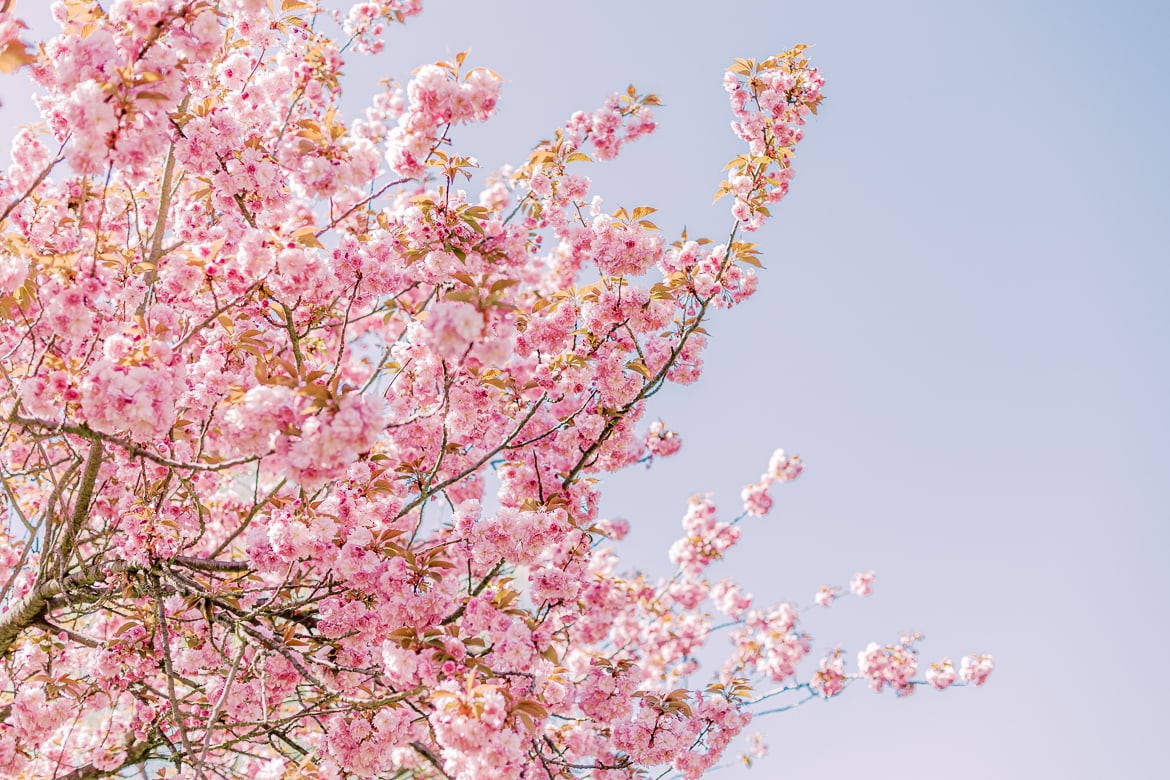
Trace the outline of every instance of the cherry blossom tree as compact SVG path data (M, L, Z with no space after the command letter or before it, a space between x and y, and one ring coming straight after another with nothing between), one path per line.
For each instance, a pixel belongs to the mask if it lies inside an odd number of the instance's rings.
M65 0L52 6L61 33L33 46L7 3L0 13L0 70L30 75L43 122L16 131L0 186L0 589L0 777L77 779L116 776L208 778L614 778L703 775L756 715L835 695L856 680L909 695L917 686L981 685L992 669L989 655L936 663L918 680L917 635L863 649L852 672L840 648L802 666L812 649L795 604L760 605L733 579L708 580L708 568L739 542L742 522L769 512L772 488L801 474L802 461L779 450L728 521L707 498L693 498L669 555L676 573L660 582L625 572L612 548L629 524L597 516L603 474L672 455L682 440L646 412L656 391L698 378L711 313L743 303L756 289L757 246L746 240L786 192L803 123L821 104L822 78L799 47L761 60L737 60L723 78L743 148L717 190L731 208L723 237L666 239L651 220L652 207L604 207L585 172L654 129L657 98L631 87L592 112L577 112L513 169L497 170L468 192L477 162L454 142L457 128L493 116L502 77L459 56L419 68L404 89L392 80L352 122L339 114L343 55L378 52L387 28L419 12L419 0L375 0L333 17L312 0ZM816 594L816 606L872 590L872 572ZM715 651L725 660L699 667L698 657Z

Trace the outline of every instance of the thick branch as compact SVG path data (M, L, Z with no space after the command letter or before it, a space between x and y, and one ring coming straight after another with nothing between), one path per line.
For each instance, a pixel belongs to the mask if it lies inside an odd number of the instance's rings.
M219 471L259 460L263 456L245 456L235 459L211 462L179 462L164 457L150 450L135 444L126 439L96 431L84 425L70 424L13 415L8 422L27 428L38 428L57 434L71 434L94 440L107 442L127 451L133 457L140 457L166 467L182 470L201 471Z
M99 769L92 764L87 764L73 770L66 774L57 776L57 780L95 780L99 778L117 775L124 769L142 762L153 748L157 746L158 742L146 741L131 744L127 749L127 759L121 766L115 769Z
M241 573L251 571L251 563L241 561L222 560L211 558L201 558L185 556L174 556L173 562L187 568L204 571L215 572Z
M83 474L75 496L72 514L56 550L62 573L69 568L68 561L72 555L74 542L88 514L103 454L102 442L98 439L92 439L88 453Z
M66 577L49 580L38 585L30 592L12 604L11 608L0 617L0 658L6 656L13 643L22 631L34 623L43 615L50 600L70 590L91 585L112 574L124 573L136 567L126 561L111 561L108 565L86 567Z

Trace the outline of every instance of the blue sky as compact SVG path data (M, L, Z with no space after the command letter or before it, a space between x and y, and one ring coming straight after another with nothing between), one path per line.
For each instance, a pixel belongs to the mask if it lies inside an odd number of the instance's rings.
M739 151L719 80L731 57L763 57L802 41L827 79L825 103L798 154L792 192L758 240L767 269L756 299L714 321L705 377L695 386L662 392L650 412L683 434L685 448L671 460L608 480L605 511L635 524L623 554L631 565L662 572L689 494L712 491L728 518L738 511L738 488L757 477L775 446L803 454L809 467L798 483L777 489L773 515L745 526L745 543L723 572L743 576L760 598L808 603L818 587L871 567L879 572L874 596L809 616L806 626L826 649L839 644L854 654L867 640L892 641L905 629L924 632L923 661L980 650L995 654L998 671L981 690L922 691L905 701L855 688L833 703L816 702L755 724L769 735L773 753L754 770L727 769L723 777L1160 778L1169 686L1161 660L1170 636L1164 559L1170 540L1168 294L1170 55L1164 41L1170 5L1132 2L903 2L545 3L448 1L392 31L384 55L351 60L348 93L355 110L387 74L404 80L415 66L471 47L470 65L490 66L507 79L497 120L456 134L456 148L489 166L517 160L576 109L589 109L630 82L661 95L660 130L589 173L609 206L653 204L667 233L727 234L727 204L709 205L724 163ZM0 79L0 127L26 121L23 81Z

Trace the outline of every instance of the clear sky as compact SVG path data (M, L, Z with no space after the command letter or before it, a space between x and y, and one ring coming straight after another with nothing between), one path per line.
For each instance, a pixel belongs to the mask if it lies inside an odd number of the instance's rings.
M1163 654L1170 639L1166 556L1170 543L1170 408L1169 311L1170 48L1165 45L1170 5L1153 2L872 2L627 2L549 3L447 0L392 32L384 55L351 60L348 98L355 111L387 74L406 79L413 67L471 47L470 65L487 65L507 79L497 120L456 134L456 148L491 166L517 160L576 109L590 109L631 82L663 97L659 131L590 173L609 206L656 205L658 225L721 238L729 227L726 204L709 205L724 162L739 151L719 79L732 57L763 57L803 41L827 79L825 103L798 154L792 191L772 224L755 237L765 252L761 291L747 306L715 318L704 380L659 394L651 411L684 436L682 453L655 466L609 479L604 509L635 524L624 554L629 564L660 573L690 493L712 491L728 518L737 512L739 487L757 478L775 446L803 454L809 467L798 483L780 488L772 516L746 524L744 545L723 571L744 577L760 599L809 603L820 584L844 583L855 570L877 569L876 593L867 601L847 600L805 622L823 650L840 644L854 655L869 639L888 642L907 629L924 632L923 661L985 650L996 655L997 672L982 690L918 691L907 701L853 687L840 699L761 720L773 752L756 770L727 769L719 777L916 778L1161 778L1170 691ZM0 79L0 128L27 120L23 80ZM17 10L33 17L41 4L25 0Z

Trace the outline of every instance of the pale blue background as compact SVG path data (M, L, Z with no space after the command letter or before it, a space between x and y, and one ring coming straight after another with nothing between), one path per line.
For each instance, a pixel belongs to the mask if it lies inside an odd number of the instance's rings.
M593 107L631 81L663 96L659 131L591 174L609 206L655 204L662 228L721 237L727 229L726 203L709 206L722 166L737 151L719 78L734 56L761 57L804 41L828 80L826 101L796 159L797 177L775 223L757 235L767 266L760 294L743 309L716 318L703 381L661 393L652 409L686 438L680 456L609 481L605 510L635 522L626 558L649 571L662 572L689 493L713 490L729 518L737 510L739 486L756 478L776 445L804 455L810 467L799 483L779 490L773 516L746 525L746 543L725 572L741 575L762 596L808 603L817 587L872 567L880 576L870 601L849 600L806 622L824 648L841 643L852 654L870 639L893 641L901 629L925 632L924 659L992 651L999 667L984 689L920 693L905 702L856 687L836 702L816 703L754 724L770 734L771 756L749 774L733 767L720 776L850 778L1165 778L1168 592L1166 577L1170 363L1167 354L1168 106L1167 4L1148 2L600 2L568 3L432 2L424 15L393 31L384 56L352 60L348 104L356 109L385 74L406 78L413 66L473 47L470 64L491 66L508 80L496 121L456 133L457 148L489 166L522 159L575 109ZM21 81L2 79L0 124L23 122Z

